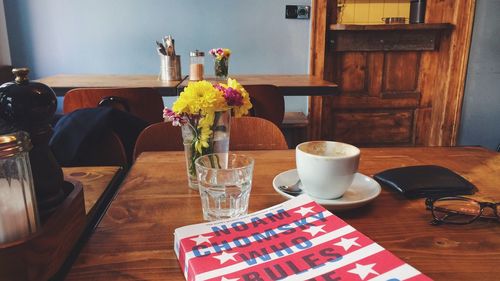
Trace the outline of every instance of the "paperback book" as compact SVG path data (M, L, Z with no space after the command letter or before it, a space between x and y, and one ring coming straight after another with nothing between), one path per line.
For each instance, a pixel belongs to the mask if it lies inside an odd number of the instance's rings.
M228 281L295 280L315 280L319 281L344 280L432 280L416 269L403 261L316 203L306 195L302 195L267 209L234 219L211 222L181 227L175 230L174 249L185 277L189 281L195 280Z

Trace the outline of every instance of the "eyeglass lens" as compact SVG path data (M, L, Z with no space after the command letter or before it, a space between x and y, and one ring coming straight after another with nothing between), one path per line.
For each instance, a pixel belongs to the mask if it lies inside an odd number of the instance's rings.
M463 198L442 198L434 201L432 211L435 218L440 221L448 223L462 224L471 222L479 216L481 212L481 208L478 202L472 200L468 200Z

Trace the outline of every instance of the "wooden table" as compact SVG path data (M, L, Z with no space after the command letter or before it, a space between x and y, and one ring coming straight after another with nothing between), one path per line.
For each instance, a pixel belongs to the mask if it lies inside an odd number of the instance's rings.
M78 255L82 247L100 220L111 200L116 192L120 182L123 178L123 168L116 166L108 166L104 167L69 167L63 168L65 180L70 181L79 181L82 185L85 204L85 209L86 219L85 226L80 235L80 238L74 245L66 260L58 270L58 272L53 276L53 280L61 280L66 274Z
M57 96L64 96L67 91L74 88L105 87L148 87L157 88L162 96L176 96L186 86L189 81L186 76L180 81L160 81L156 75L69 75L63 74L42 78L36 81L46 84L55 91ZM234 76L242 85L257 84L267 84L276 85L282 92L286 96L316 96L337 95L337 85L331 82L320 79L307 75L236 75Z
M86 244L66 280L184 280L173 250L173 232L176 227L202 222L200 200L197 192L188 188L185 173L184 156L183 152L152 152L142 154L132 168L113 202L95 232ZM470 225L458 226L448 225L430 226L431 214L424 208L424 199L408 200L384 188L379 197L373 202L357 210L336 214L375 241L432 278L438 280L497 280L500 275L500 224L494 221L477 221ZM370 176L384 169L410 165L435 164L447 167L459 173L476 185L479 190L474 197L500 202L500 154L479 147L457 148L382 148L362 149L360 172ZM250 205L250 212L272 206L285 200L272 189L272 180L278 173L295 167L294 150L246 152L256 159Z
M80 74L74 75L66 74L62 74L38 79L37 81L47 85L53 89L57 96L64 96L66 92L74 88L110 87L148 87L157 88L162 96L177 96L177 86L183 81L163 81L158 79L158 75L112 75Z
M339 87L334 83L308 75L235 75L230 77L235 79L244 86L247 85L251 85L268 84L277 86L280 92L285 96L332 96L338 93L337 88ZM189 81L190 80L186 79L178 86L180 93L184 87L188 85ZM213 77L208 77L205 79L212 82L217 82Z
M90 218L94 216L102 203L103 197L116 182L119 178L123 168L116 166L103 166L101 167L69 167L63 168L64 175L66 180L72 180L81 182L83 186L85 203L85 211L88 217Z

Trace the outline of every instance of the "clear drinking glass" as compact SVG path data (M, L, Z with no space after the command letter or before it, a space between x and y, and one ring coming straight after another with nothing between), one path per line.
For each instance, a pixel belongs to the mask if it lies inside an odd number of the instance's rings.
M198 183L196 171L195 161L199 156L215 153L220 153L225 155L223 163L227 163L227 157L229 149L230 128L231 120L231 110L227 110L225 111L216 111L213 123L211 126L212 134L208 140L208 147L203 147L201 152L195 148L196 142L200 140L201 133L201 129L197 128L197 125L189 123L189 122L182 124L182 134L186 159L188 182L190 188L194 189L198 189Z
M195 161L198 179L198 183L202 206L204 219L208 221L238 217L247 214L248 210L248 205L251 188L254 162L253 158L240 154L228 154L215 153L205 155L200 157Z

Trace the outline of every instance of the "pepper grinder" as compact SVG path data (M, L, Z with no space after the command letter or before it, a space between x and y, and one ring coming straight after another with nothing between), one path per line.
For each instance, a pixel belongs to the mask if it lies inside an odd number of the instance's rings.
M64 179L62 170L52 153L48 145L53 132L50 122L57 108L57 100L53 90L44 84L36 82L30 82L28 78L29 68L16 68L12 70L15 77L15 81L6 83L0 86L0 116L3 133L7 130L21 130L27 132L30 136L33 147L29 154L29 158L32 170L34 185L39 213L42 220L48 216L65 198L65 194L63 190Z

